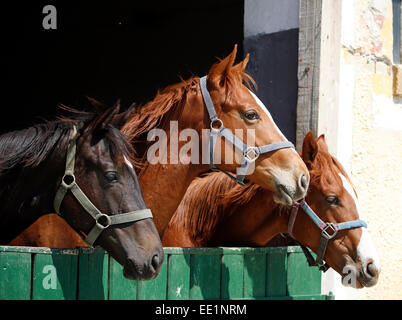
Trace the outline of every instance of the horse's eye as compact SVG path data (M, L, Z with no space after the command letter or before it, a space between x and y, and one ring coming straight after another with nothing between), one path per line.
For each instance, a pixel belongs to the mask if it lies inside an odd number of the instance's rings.
M251 121L252 120L256 120L260 118L258 113L256 111L252 110L247 112L244 114L244 116L246 119Z
M108 181L109 182L117 182L118 180L118 176L117 172L113 171L109 171L105 173L105 177Z
M339 205L340 203L340 201L338 197L334 195L330 195L325 198L325 199L327 203L334 205Z

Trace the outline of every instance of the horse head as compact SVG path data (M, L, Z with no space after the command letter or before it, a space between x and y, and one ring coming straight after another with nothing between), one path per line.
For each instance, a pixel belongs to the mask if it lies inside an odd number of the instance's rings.
M127 119L131 110L119 115L119 104L105 111L79 127L75 142L76 154L71 156L75 161L72 172L67 173L70 166L66 164L66 172L60 184L68 185L65 193L62 188L58 189L63 195L59 201L55 201L64 219L73 227L90 238L93 245L100 245L115 259L124 267L123 271L126 278L133 279L150 279L156 277L163 261L163 252L159 236L149 212L146 208L139 183L136 174L130 161L131 147L119 130ZM74 184L79 187L70 187Z
M240 159L240 164L243 159L248 158L252 164L247 172L247 179L265 188L274 192L274 198L276 202L286 205L290 205L294 202L304 197L307 191L309 182L309 174L307 168L298 154L294 149L288 147L291 145L276 125L267 109L258 97L252 92L250 84L254 82L251 77L244 71L249 59L249 55L241 62L234 65L237 48L236 45L233 52L224 59L212 66L207 76L207 86L219 121L210 119L212 130L219 125L231 130L238 139L248 148L241 150L226 142L232 138L229 133L229 139L222 139L219 146L224 152L225 158L230 152L233 158ZM218 169L234 172L238 169L239 163L228 163L224 160L222 164L215 164ZM286 144L286 147L270 149L271 145Z
M314 211L322 221L335 225L352 221L360 221L361 215L356 193L348 176L342 166L330 153L323 134L316 141L310 131L306 136L303 143L302 156L310 171L311 182L310 187L306 200ZM359 287L370 287L377 283L380 271L380 266L375 247L366 228L360 226L337 231L333 238L328 243L324 258L327 263L343 277L343 284ZM298 213L292 234L296 239L317 252L320 243L321 231L306 214Z

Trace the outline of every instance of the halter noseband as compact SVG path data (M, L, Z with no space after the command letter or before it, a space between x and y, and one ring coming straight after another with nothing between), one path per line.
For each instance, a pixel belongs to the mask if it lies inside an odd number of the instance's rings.
M62 217L60 210L61 203L69 189L74 196L89 215L95 220L95 224L87 235L83 240L92 247L97 238L100 236L101 232L111 225L114 225L137 221L149 218L152 218L152 213L150 209L145 209L133 211L126 213L118 214L110 216L101 212L88 198L75 181L74 171L76 150L76 141L78 137L77 127L74 125L67 151L66 166L65 172L61 182L61 184L56 193L54 200L54 207L57 214ZM105 223L100 223L101 218L105 219ZM77 232L81 235L81 232Z
M222 120L218 117L208 90L207 87L207 76L200 78L200 86L202 94L210 119L210 124L211 130L209 138L209 159L210 169L213 171L218 171L222 172L241 185L246 185L244 181L248 168L259 156L261 154L285 148L294 148L294 145L288 141L284 141L258 147L251 147L246 145L228 129L224 127ZM213 156L217 138L220 134L222 136L227 140L233 143L234 147L243 152L243 161L237 172L237 176L235 177L229 173L216 167L213 162ZM219 128L214 127L215 124L219 124Z
M292 207L288 224L288 234L294 239L293 233L293 229L296 218L299 208L302 208L321 231L321 236L317 252L317 256L315 260L310 253L307 248L297 241L295 240L301 247L307 259L310 266L318 266L320 270L324 271L328 271L329 265L323 261L327 246L329 240L333 239L336 235L338 231L343 230L347 230L362 227L367 227L367 225L364 221L359 219L335 224L330 222L324 223L318 216L307 204L304 199L299 202L295 202Z

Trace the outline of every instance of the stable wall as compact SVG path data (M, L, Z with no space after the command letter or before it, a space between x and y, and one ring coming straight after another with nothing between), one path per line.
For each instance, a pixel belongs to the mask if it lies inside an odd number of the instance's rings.
M402 251L400 247L402 240L402 183L402 100L396 96L393 83L397 74L394 66L400 61L393 61L393 43L398 40L393 38L393 13L391 0L342 0L342 30L340 54L340 68L337 146L337 156L349 171L357 191L363 216L368 224L368 229L378 252L382 269L377 286L359 290L347 289L341 286L339 277L333 278L333 288L336 298L373 299L402 299L402 278L399 273L402 263Z

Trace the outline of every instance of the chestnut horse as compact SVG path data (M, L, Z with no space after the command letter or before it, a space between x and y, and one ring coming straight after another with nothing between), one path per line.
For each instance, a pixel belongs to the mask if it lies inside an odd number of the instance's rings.
M265 147L282 143L290 144L277 127L267 109L247 85L253 81L245 71L249 56L239 63L234 65L237 49L236 45L231 54L211 67L206 78L205 85L202 90L202 78L194 77L175 85L169 86L157 94L154 100L144 105L127 121L122 130L134 147L139 178L145 201L155 214L154 221L158 231L161 236L192 180L212 167L231 172L236 172L239 165L233 161L220 164L215 162L219 148L223 151L221 159L234 158L238 155L238 151L223 139L207 156L207 161L178 161L178 154L187 148L191 153L191 159L205 159L204 149L210 151L210 139L203 139L206 130L215 133L226 128L235 133L238 139L247 142L251 131L254 138L254 144L260 148L251 147L244 151L251 150L254 155L247 154L255 166L253 171L248 173L247 178L260 186L273 192L275 201L289 205L305 196L309 181L309 173L303 161L293 148L270 149ZM54 247L56 240L52 238L44 238L45 234L52 234L47 231L42 232L40 226L31 226L29 236L22 235L18 242ZM50 217L43 218L48 225L61 224ZM206 103L209 94L217 118L211 117L211 103ZM155 146L159 144L165 146L155 152ZM164 133L157 137L153 136L151 132ZM166 162L153 161L158 157Z
M123 266L124 276L130 279L150 279L156 277L163 261L163 252L159 236L153 222L150 210L146 208L136 174L128 160L133 151L131 146L118 129L126 120L127 114L119 115L119 104L97 116L93 114L80 112L68 109L73 112L72 116L34 126L23 130L11 132L0 136L0 244L6 244L46 212L57 212L79 233L84 235L89 243L100 245Z
M259 185L251 184L244 188L240 188L222 174L213 173L192 183L167 228L162 240L164 246L198 247L211 246L265 246L275 235L291 232L294 239L317 253L320 241L321 231L309 216L299 208L293 225L289 223L290 209L275 203L272 192L262 189ZM338 223L348 221L358 221L359 213L355 192L347 175L338 161L330 155L323 135L316 141L310 131L304 139L302 156L310 171L311 183L305 200L323 222ZM358 271L356 286L371 286L377 283L380 268L375 249L365 228L353 228L346 230L339 230L334 238L328 241L328 245L323 258L336 271L343 276L344 271L353 267Z

